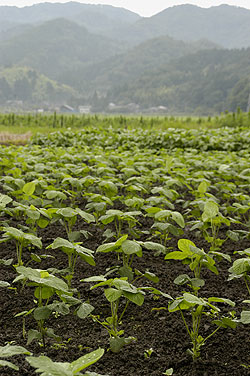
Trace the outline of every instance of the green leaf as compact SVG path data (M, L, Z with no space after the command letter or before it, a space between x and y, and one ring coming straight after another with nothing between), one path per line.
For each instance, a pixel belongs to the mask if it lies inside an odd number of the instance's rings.
M53 242L48 248L56 249L57 248L63 248L63 247L67 248L74 249L74 244L71 242L67 240L60 237L57 237Z
M169 259L179 260L183 260L187 258L189 255L190 257L190 253L188 253L176 251L168 253L165 257L165 260L171 260Z
M96 350L91 352L91 353L85 355L76 360L71 363L69 368L72 370L74 375L76 375L82 370L97 362L103 355L104 354L104 350L100 348Z
M92 276L81 280L81 282L104 282L108 280L103 276L101 275L99 276Z
M193 304L197 305L195 304L202 305L206 305L206 302L202 299L199 298L192 294L188 293L184 293L183 296L185 301L189 303Z
M242 311L241 313L241 317L240 321L244 324L250 324L250 311Z
M4 209L6 206L8 204L13 201L12 198L4 194L1 194L0 192L0 209Z
M145 248L148 250L151 250L160 252L164 254L166 253L166 247L158 243L152 242L141 242L140 244Z
M75 313L76 313L76 314L79 318L84 319L94 310L94 307L91 305L87 303L82 303L77 309Z
M23 276L23 278L27 279L36 283L42 286L45 286L50 287L58 291L66 292L68 291L68 287L66 283L62 280L47 272L39 269L33 269L29 267L19 266L20 267L16 267L17 272Z
M212 302L224 303L229 305L233 307L235 306L235 304L232 300L225 298L212 297L208 298L208 300L209 303Z
M28 335L27 344L28 346L33 340L37 339L35 340L40 340L42 339L42 335L39 331L31 329L31 330L28 331Z
M235 260L231 269L232 269L234 274L237 275L243 274L244 273L250 271L250 258L240 258L242 259Z
M210 220L217 216L219 212L219 209L218 204L217 204L213 201L207 201L204 207L204 211L202 215L202 218L203 222L209 221Z
M122 292L123 291L112 288L108 288L104 290L106 298L109 302L113 302L117 300L121 297L122 293Z
M15 355L19 355L21 354L26 355L30 355L31 353L23 347L22 346L10 345L8 344L4 346L0 346L0 358L9 357Z
M95 217L91 214L84 211L78 208L76 209L77 215L78 213L83 220L84 218L84 221L88 223L95 222Z
M127 255L136 254L141 256L142 255L141 252L142 248L141 247L137 242L129 240L125 240L122 244L121 247L122 251Z
M186 227L185 226L185 222L183 217L181 213L174 211L172 213L171 211L171 216L174 221L182 228Z
M34 310L33 313L34 317L36 321L44 320L48 319L51 313L51 310L46 306L42 306L44 307L39 307Z
M11 285L7 282L5 281L4 281L0 281L0 287L7 287Z
M178 242L178 248L183 252L192 254L192 252L190 252L190 246L196 247L194 243L191 241L187 239L180 239Z
M34 182L28 182L30 183L26 183L23 187L22 189L24 193L28 195L29 196L33 195L34 192L36 187L36 183Z
M198 188L198 192L203 195L205 194L209 185L208 185L206 181L203 181L199 184Z
M19 370L19 367L8 361L2 360L0 360L0 368L3 367L8 367L17 371Z
M136 293L126 292L128 291L123 291L123 295L129 300L135 304L139 306L141 306L143 304L144 300L144 295L140 292Z
M72 372L69 368L69 363L60 363L54 362L49 358L45 356L40 356L38 357L26 357L26 359L30 364L32 367L36 368L38 373L43 373L43 376L73 376Z

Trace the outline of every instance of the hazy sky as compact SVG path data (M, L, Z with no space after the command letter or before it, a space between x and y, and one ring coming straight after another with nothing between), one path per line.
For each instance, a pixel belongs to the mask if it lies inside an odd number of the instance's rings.
M187 4L192 4L197 5L203 7L207 7L216 6L221 4L225 4L238 6L250 9L250 0L198 0L180 1L182 0L96 0L75 0L82 3L95 4L108 4L119 7L123 7L131 10L143 16L150 16L163 10L174 5ZM38 3L47 2L43 0L0 0L0 5L8 5L21 7ZM53 3L59 2L64 3L70 0L47 0Z

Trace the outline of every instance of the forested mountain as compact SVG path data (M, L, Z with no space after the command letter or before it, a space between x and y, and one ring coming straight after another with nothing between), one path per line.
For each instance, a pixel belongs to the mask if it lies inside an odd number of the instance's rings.
M166 106L170 112L181 113L205 113L210 114L227 110L235 111L239 105L244 110L246 110L248 97L250 90L250 48L246 50L206 50L184 56L178 59L173 60L159 69L142 74L138 79L128 84L114 87L110 90L107 96L109 101L115 101L120 104L124 104L132 101L139 104L144 108L162 105Z
M149 18L143 18L139 20L130 27L120 27L107 34L110 36L116 35L116 37L128 42L132 40L136 43L155 37L163 35L167 35L179 40L189 41L193 41L205 38L226 48L238 48L250 46L250 10L233 6L224 5L213 7L206 9L191 5L181 5L169 8Z
M147 72L150 74L157 69L167 65L172 59L176 59L196 52L200 50L220 48L215 44L205 40L201 40L197 42L187 43L165 36L150 40L140 44L133 48L121 54L109 58L96 64L83 67L75 71L68 67L68 70L59 77L59 81L70 85L79 90L83 88L89 92L97 90L105 92L111 87L124 85L134 81Z
M169 113L186 113L209 114L226 110L234 110L239 106L245 110L250 90L250 10L225 5L205 9L190 5L173 6L152 17L144 18L125 9L104 5L90 5L74 2L64 3L44 3L23 8L0 6L0 106L9 100L23 100L26 104L35 102L39 106L48 101L55 104L66 102L77 105L83 103L92 105L94 110L106 111L110 109L109 103L113 102L118 110L122 106L130 111L129 102L140 111L156 106L165 106Z
M50 106L56 105L62 101L70 102L72 99L76 100L79 96L77 92L71 88L65 85L61 85L43 75L37 73L35 70L27 68L13 68L0 69L0 103L3 98L6 102L11 101L20 101L27 102L31 104L46 103Z
M5 27L0 27L0 30L5 30L10 29L11 24L36 24L59 18L65 18L83 25L91 31L96 32L102 32L107 29L108 31L111 26L114 27L122 25L126 26L137 21L140 17L139 15L123 8L120 8L107 5L98 5L84 4L72 1L67 3L50 3L48 2L25 7L21 8L9 6L0 6L0 26L3 22L6 23Z
M56 79L59 72L66 70L66 68L74 69L87 64L97 62L122 51L122 47L119 43L100 36L89 33L86 28L66 19L55 19L44 23L38 26L29 27L26 31L9 39L0 42L0 66L10 66L15 65L31 67L48 76Z

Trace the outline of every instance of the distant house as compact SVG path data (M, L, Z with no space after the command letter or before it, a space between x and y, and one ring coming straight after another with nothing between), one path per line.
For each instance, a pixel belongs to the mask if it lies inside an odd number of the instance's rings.
M91 106L89 105L85 105L87 106L79 106L78 109L80 114L89 114L91 111Z
M64 104L65 105L60 106L60 112L63 113L75 113L76 111L74 108L68 105Z

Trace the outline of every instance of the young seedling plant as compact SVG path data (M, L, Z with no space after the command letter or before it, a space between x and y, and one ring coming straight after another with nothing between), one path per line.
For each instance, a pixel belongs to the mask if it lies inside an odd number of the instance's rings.
M21 230L17 229L13 227L2 227L2 231L4 232L3 237L0 241L0 243L12 240L13 241L15 242L16 246L17 263L16 266L22 266L23 264L22 258L23 250L23 249L27 248L31 248L32 246L36 247L40 249L42 248L42 244L41 239L34 235L30 233L25 233Z
M118 261L121 255L122 261L122 266L116 266L113 271L117 270L120 276L128 278L128 281L132 283L137 279L144 277L153 282L157 283L159 279L156 275L148 271L144 272L141 272L137 269L133 269L132 264L135 256L142 257L142 248L143 242L139 242L132 240L128 240L128 235L124 235L115 242L103 244L97 248L96 253L100 252L104 253L113 252L117 253L118 257ZM154 245L154 243L147 242L146 246L148 249Z
M192 356L194 361L200 357L200 353L201 347L205 345L208 339L212 337L220 328L235 328L237 324L234 318L234 312L230 312L229 316L224 316L220 314L220 309L212 303L220 303L227 304L234 308L235 303L229 299L217 297L202 298L198 296L199 290L204 286L205 282L201 277L201 272L204 267L217 274L218 274L214 259L212 258L202 249L197 248L194 243L187 239L182 239L178 241L178 247L180 251L171 252L165 256L165 260L180 260L185 264L189 265L190 270L194 276L191 277L186 274L181 275L176 278L174 282L178 285L186 285L191 289L192 293L188 291L184 292L183 295L172 301L168 307L169 312L179 311L193 347L188 351ZM217 327L208 335L204 337L200 335L200 328L201 320L203 316L210 318ZM191 315L191 324L189 325L185 317L184 311L188 311Z
M229 270L230 274L228 280L243 278L244 281L250 298L250 248L249 248L242 251L238 251L234 252L237 253L242 256L242 257L234 261L233 265L231 266ZM241 313L241 317L240 321L244 324L250 324L250 310L243 310ZM244 300L243 303L247 303L250 304L250 300Z
M28 311L23 311L15 316L26 316L32 313L37 323L38 330L29 330L28 335L28 340L27 344L31 343L34 339L41 340L44 347L45 347L45 338L50 337L55 339L59 339L59 337L55 335L54 330L45 326L46 321L53 311L63 315L69 313L68 307L62 300L61 302L55 301L49 304L50 298L55 295L60 296L69 294L68 287L64 281L44 270L30 268L30 267L19 266L15 268L19 275L14 279L13 283L23 280L28 281L26 285L35 287L34 296L34 301L36 306Z
M68 274L64 277L67 281L69 289L71 286L71 281L74 275L76 264L77 259L80 258L86 262L90 265L95 266L94 256L93 255L93 251L82 246L81 247L81 242L74 243L62 238L58 237L59 238L56 238L52 244L47 247L48 248L55 249L59 249L66 254L67 254L68 258L68 268L62 272L64 272Z
M67 208L63 208L55 210L54 209L54 214L53 216L59 220L63 225L66 231L69 241L75 241L75 240L78 235L78 233L73 232L73 227L77 221L77 217L79 216L87 223L95 222L95 217L91 214L84 211L78 208L74 209L70 207L65 207Z
M92 289L99 287L105 287L104 292L106 298L110 304L110 310L111 316L107 317L102 321L99 316L92 316L93 320L97 322L103 326L107 331L109 335L110 347L111 351L116 353L120 351L123 346L132 342L136 338L132 337L124 337L124 330L120 329L120 326L122 322L122 319L127 309L129 302L131 302L139 306L143 305L145 292L140 288L134 286L128 282L126 277L122 278L107 279L105 276L93 276L80 281L87 282L99 282L90 288ZM125 300L125 305L121 310L121 300Z

